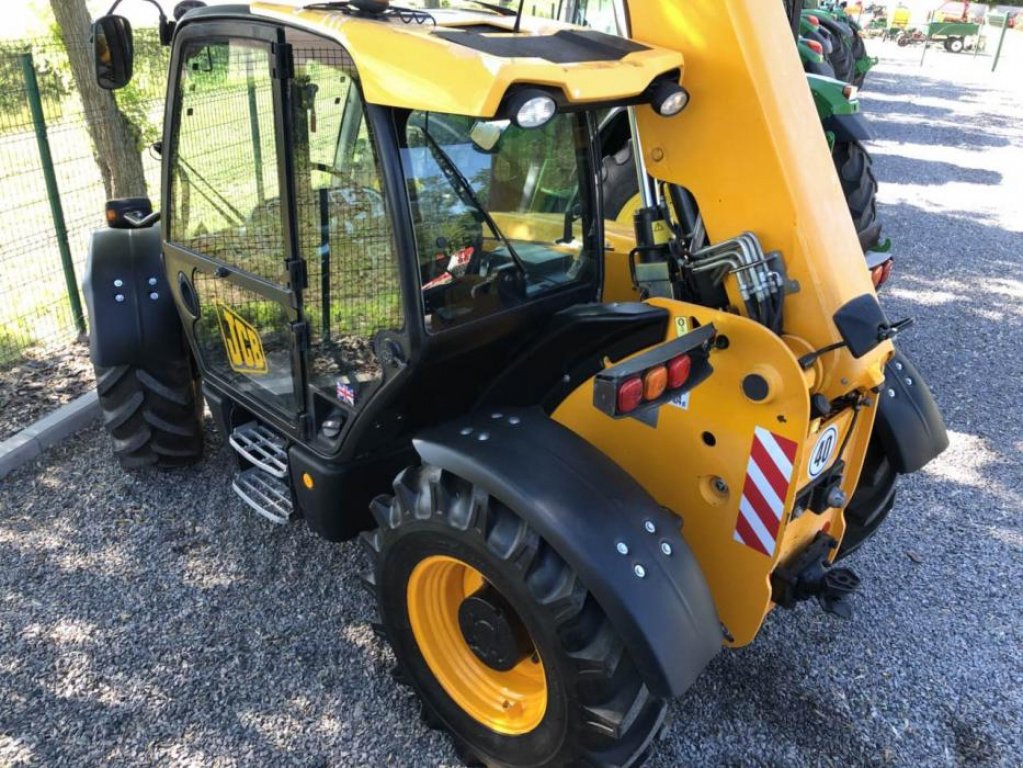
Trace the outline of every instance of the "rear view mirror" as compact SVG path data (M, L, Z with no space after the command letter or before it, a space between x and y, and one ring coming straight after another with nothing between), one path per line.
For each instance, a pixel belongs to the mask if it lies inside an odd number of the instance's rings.
M511 123L507 120L493 120L489 121L478 121L473 124L469 132L469 137L476 149L485 153L493 152L497 146L504 132Z
M93 43L97 82L100 87L106 90L114 90L124 87L131 81L133 74L133 35L131 26L126 18L114 15L107 15L96 20L93 26Z

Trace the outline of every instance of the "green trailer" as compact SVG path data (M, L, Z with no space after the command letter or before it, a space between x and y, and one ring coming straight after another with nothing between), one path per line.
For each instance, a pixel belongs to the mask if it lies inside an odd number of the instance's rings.
M938 41L942 42L946 50L953 53L959 53L968 47L968 42L972 41L972 46L981 47L980 25L976 23L959 21L931 21L927 27L927 37L929 41Z

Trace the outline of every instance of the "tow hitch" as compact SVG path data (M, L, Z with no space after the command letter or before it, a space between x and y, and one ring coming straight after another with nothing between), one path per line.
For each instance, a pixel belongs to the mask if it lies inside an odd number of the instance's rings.
M780 567L772 575L773 601L784 608L792 608L799 602L815 597L824 611L846 619L852 618L853 612L848 597L859 588L860 578L849 568L828 566L827 556L839 543L833 538L820 532L806 549L788 564Z

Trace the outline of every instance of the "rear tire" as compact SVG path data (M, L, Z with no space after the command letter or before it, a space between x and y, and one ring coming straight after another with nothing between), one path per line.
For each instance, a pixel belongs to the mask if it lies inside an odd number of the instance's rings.
M897 474L882 446L876 439L871 439L858 485L844 513L846 528L836 559L842 559L855 551L876 532L887 517L895 503Z
M664 720L666 702L649 691L610 621L568 564L515 512L469 482L434 466L407 468L394 482L395 497L379 497L371 507L379 528L362 536L375 563L368 580L379 607L382 630L397 656L401 677L409 682L422 700L425 722L449 730L461 757L469 764L494 768L576 766L639 766ZM471 648L462 629L452 628L450 614L471 598L482 590L496 591L503 613L516 621L519 659L511 672L495 671ZM536 697L536 668L538 664L543 687L542 708ZM513 677L523 667L529 683Z
M198 381L189 357L184 357L150 363L143 368L134 366L94 367L100 404L105 428L113 440L114 455L125 469L153 466L160 468L172 468L193 464L201 459L203 450L202 407Z
M833 152L833 159L852 219L864 253L880 243L882 226L877 220L877 208L876 199L878 184L872 166L872 160L868 152L858 140L836 142Z

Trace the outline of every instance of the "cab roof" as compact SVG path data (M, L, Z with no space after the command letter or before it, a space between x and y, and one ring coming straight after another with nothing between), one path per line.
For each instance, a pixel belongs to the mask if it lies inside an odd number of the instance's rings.
M302 7L269 2L254 2L249 8L252 15L282 22L337 41L349 52L358 70L366 102L388 106L484 117L495 117L508 87L520 84L560 90L567 105L620 103L638 98L657 77L673 72L676 79L683 65L680 53L553 21L523 16L518 34L513 31L514 17L460 10L416 11L416 18L397 10L381 16L358 15L341 2Z

